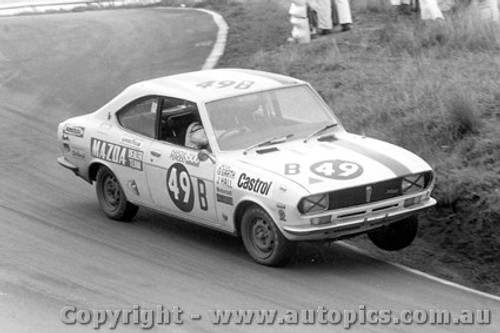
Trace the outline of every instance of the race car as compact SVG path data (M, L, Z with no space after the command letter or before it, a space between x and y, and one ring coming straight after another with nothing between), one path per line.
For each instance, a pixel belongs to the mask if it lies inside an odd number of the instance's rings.
M95 182L98 203L110 219L130 221L141 206L160 211L173 217L223 231L240 237L249 255L258 263L270 266L284 266L292 256L298 241L334 241L367 233L372 242L384 250L393 251L408 247L417 234L418 214L436 203L431 194L435 181L435 174L429 165L413 153L391 144L347 132L331 109L308 82L268 72L239 69L215 69L180 74L149 80L132 85L95 112L63 121L58 127L58 137L62 155L57 159L60 164L91 184Z

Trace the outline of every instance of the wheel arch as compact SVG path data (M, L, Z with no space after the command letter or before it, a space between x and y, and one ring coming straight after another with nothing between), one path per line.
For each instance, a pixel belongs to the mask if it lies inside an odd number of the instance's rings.
M88 169L88 177L91 183L95 181L96 181L98 171L101 166L104 166L112 170L109 165L100 161L95 161L91 163Z
M262 208L269 216L272 220L272 216L266 206L260 202L254 200L248 199L244 199L238 203L236 208L234 212L233 219L237 236L241 238L241 222L243 215L247 208L251 207L252 206L256 206Z

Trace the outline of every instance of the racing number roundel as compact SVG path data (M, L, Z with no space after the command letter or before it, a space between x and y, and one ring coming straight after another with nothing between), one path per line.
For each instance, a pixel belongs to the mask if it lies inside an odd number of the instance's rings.
M321 161L314 164L309 169L315 174L319 176L327 178L340 180L351 179L355 178L359 176L363 173L363 168L358 164L353 162L340 160L327 160L325 161Z
M194 197L193 188L190 176L185 166L179 163L175 163L168 169L167 176L167 188L171 199L177 207L181 210L185 212L190 212L193 210L194 202Z

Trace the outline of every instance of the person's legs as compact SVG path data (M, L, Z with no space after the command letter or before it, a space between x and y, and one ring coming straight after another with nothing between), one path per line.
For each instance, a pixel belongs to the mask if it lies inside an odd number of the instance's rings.
M352 19L350 7L349 0L335 0L338 14L339 22L340 23L342 27L342 31L346 31L351 29L352 21Z
M317 27L319 31L319 33L324 32L331 32L333 27L331 13L331 0L316 0L312 1L308 1L308 4L316 11L317 15L318 23Z

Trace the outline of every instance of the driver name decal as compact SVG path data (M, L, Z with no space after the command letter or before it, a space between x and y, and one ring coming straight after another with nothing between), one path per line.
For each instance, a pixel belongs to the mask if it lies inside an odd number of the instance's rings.
M120 145L114 144L94 138L91 138L91 156L113 163L125 166L133 169L143 171L143 166L142 162L144 153L141 151L133 149Z
M272 183L273 182L269 182L263 181L259 178L255 178L248 176L244 173L242 173L238 179L237 186L240 188L267 196L271 187Z
M324 160L326 161L321 161L314 164L309 169L315 174L322 177L339 180L343 180L352 179L360 176L363 172L363 168L358 164L353 162L340 160Z

